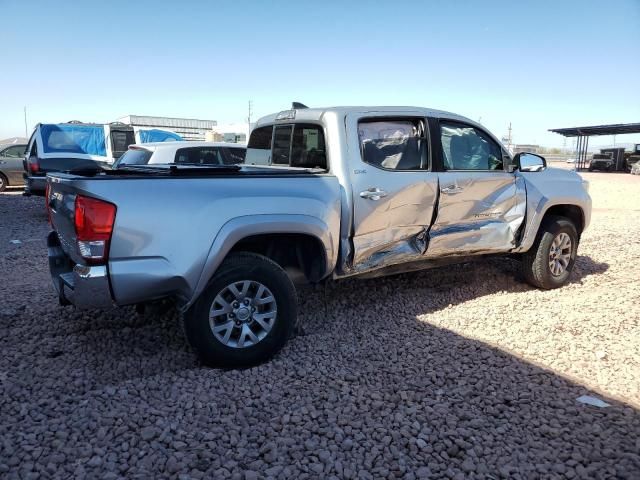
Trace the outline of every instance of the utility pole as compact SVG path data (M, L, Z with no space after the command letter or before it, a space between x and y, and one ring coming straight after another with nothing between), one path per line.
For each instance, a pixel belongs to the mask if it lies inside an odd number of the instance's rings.
M26 138L30 137L28 135L27 118L27 110L25 105L24 107L24 116L25 134L25 138Z
M508 129L508 148L511 152L512 150L512 125L511 121L510 121Z
M248 125L248 130L250 133L251 127L252 107L252 100L249 100L248 103L248 115L247 119Z

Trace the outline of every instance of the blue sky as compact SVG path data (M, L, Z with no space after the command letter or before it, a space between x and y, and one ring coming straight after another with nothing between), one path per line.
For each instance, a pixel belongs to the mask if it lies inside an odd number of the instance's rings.
M571 0L503 1L350 1L206 2L118 1L100 2L0 0L0 17L4 20L0 50L4 71L0 77L0 138L24 134L23 106L27 106L29 129L36 123L75 120L106 122L128 114L174 116L242 123L246 119L248 99L252 99L256 117L287 108L293 99L311 106L350 105L414 105L445 109L479 120L498 136L504 135L511 120L515 142L562 146L564 138L546 131L550 128L610 123L640 122L640 0L578 1ZM593 137L591 144L611 144L611 137ZM640 136L618 136L617 142L640 141Z

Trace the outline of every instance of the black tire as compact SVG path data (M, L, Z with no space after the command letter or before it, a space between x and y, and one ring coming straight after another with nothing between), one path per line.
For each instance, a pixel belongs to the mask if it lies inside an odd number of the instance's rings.
M8 180L6 176L4 174L0 173L0 192L1 192L5 191L8 185Z
M220 266L204 291L184 316L184 330L188 340L203 363L208 366L228 368L249 367L266 361L280 351L292 334L297 320L297 300L295 287L286 273L279 265L268 258L258 253L232 253ZM247 280L258 282L268 288L273 295L277 309L275 319L270 331L254 345L243 348L236 348L226 345L214 335L209 322L209 312L217 295L232 283Z
M536 287L544 289L552 289L564 286L568 281L575 262L579 240L575 225L568 218L556 216L549 216L542 221L536 240L530 250L522 255L521 262L523 276L528 283ZM553 275L549 263L549 257L553 240L561 233L566 233L571 238L571 245L570 260L564 272L557 276Z

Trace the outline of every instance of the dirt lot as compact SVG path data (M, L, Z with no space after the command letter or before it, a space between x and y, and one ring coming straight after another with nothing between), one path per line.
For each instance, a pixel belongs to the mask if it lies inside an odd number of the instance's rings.
M278 357L264 366L241 371L210 370L198 365L183 338L176 313L138 317L132 308L104 312L80 311L58 306L48 276L44 239L47 229L43 200L9 193L0 196L0 478L138 478L157 477L254 479L261 478L640 478L640 179L626 174L586 174L594 201L592 225L584 235L571 285L555 291L536 291L517 279L515 262L498 260L376 280L352 281L299 292L306 334L293 339ZM613 404L604 410L576 402L577 396L592 394Z

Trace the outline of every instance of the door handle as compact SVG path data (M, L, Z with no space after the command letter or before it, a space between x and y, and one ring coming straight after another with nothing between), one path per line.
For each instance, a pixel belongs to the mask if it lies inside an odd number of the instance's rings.
M387 196L387 192L376 187L373 187L361 192L360 193L360 197L363 198L373 200L379 200L382 198Z
M463 191L463 188L458 186L459 185L451 185L441 188L441 193L448 194L455 194L459 193Z

